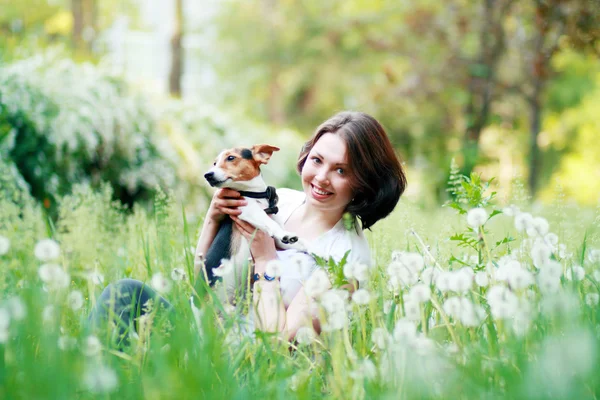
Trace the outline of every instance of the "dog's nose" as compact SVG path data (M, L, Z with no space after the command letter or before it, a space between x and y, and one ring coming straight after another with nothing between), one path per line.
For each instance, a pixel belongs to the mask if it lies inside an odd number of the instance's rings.
M215 179L214 172L209 172L204 175L204 176L207 181L211 184L215 182Z

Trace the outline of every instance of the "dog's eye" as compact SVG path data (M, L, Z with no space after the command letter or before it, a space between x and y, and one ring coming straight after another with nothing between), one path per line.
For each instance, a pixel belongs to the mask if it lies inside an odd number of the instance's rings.
M228 156L226 160L229 161L233 161L236 157L231 155L229 156Z
M213 166L216 166L216 162L215 163L214 161Z

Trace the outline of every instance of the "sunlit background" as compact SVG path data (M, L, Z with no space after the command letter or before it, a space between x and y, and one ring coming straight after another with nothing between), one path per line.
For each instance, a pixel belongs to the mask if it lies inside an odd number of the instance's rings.
M56 199L80 182L97 186L110 181L115 196L128 204L149 198L158 184L176 193L192 211L204 208L209 191L200 177L222 147L268 142L283 149L264 170L271 184L298 188L293 162L303 142L322 121L344 108L372 113L385 126L409 173L407 197L427 207L446 201L446 184L453 158L463 173L474 171L493 181L502 203L516 198L550 202L558 196L590 207L598 204L600 189L600 2L584 0L470 1L460 0L228 1L206 0L0 0L0 148L3 190L32 195L52 211Z

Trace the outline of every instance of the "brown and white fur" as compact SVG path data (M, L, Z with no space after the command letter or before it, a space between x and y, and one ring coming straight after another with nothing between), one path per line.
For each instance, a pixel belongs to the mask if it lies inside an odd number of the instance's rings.
M260 165L268 163L273 152L278 151L277 147L265 144L261 144L246 148L235 148L222 151L218 156L212 167L204 176L211 186L219 188L228 188L240 191L257 192L264 192L267 188L260 171ZM240 207L241 213L238 218L263 231L276 240L278 247L283 248L302 248L296 235L286 231L275 221L266 214L264 210L268 205L268 201L264 199L257 199L246 197L248 205ZM238 278L231 280L224 279L227 291L230 295L236 287L244 282L243 266L250 256L249 245L236 228L235 223L232 230L231 247L231 259L234 263L235 274Z

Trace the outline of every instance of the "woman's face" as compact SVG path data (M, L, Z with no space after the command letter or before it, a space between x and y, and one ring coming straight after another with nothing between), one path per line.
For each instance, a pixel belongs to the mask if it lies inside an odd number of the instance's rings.
M324 211L339 212L341 217L346 207L353 197L348 169L347 146L343 139L336 134L326 133L316 142L308 155L301 174L303 188L306 195L307 205L312 206Z

